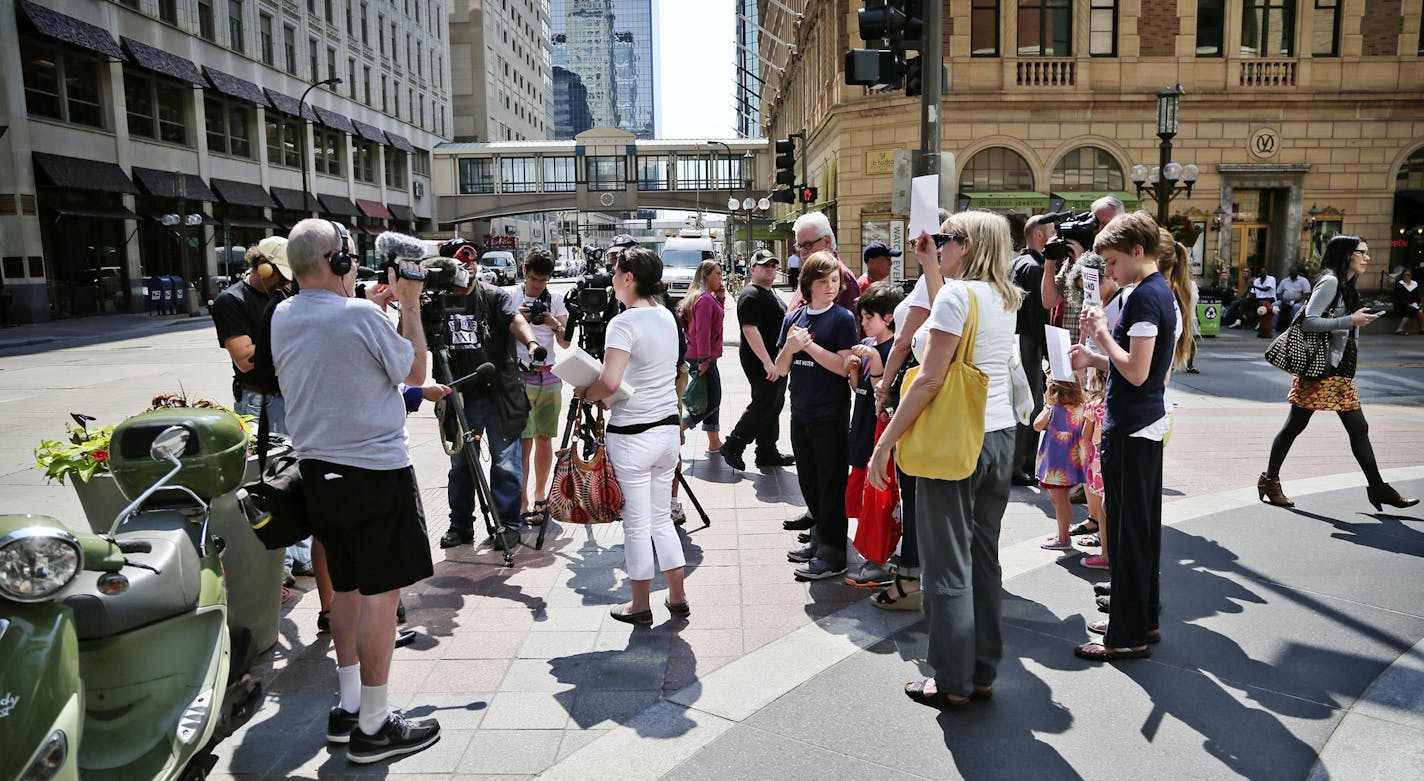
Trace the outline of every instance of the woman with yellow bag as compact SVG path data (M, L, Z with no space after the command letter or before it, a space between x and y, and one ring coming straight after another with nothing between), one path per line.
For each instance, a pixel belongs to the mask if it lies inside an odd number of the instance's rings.
M929 626L928 662L935 676L906 684L905 693L911 700L940 709L965 706L974 698L989 698L1002 652L1000 620L1001 571L998 559L1000 524L1008 500L1016 424L1012 402L1010 365L1022 292L1010 280L1012 245L1008 220L985 210L953 214L933 238L940 251L940 269L946 281L934 301L924 338L914 348L921 365L914 377L907 375L903 397L867 464L867 479L878 487L884 484L891 447L902 470L916 476L917 527L922 568L922 606Z

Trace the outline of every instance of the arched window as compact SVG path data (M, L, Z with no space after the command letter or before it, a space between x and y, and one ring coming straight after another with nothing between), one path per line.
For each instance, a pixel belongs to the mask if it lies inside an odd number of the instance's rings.
M1396 179L1396 190L1424 190L1424 147L1421 147L1408 157L1401 167Z
M1026 160L1013 150L1002 147L993 147L978 152L965 166L960 176L959 189L963 193L1013 191L1033 191L1033 173Z
M1097 147L1084 146L1070 151L1062 157L1053 171L1051 183L1053 190L1078 191L1120 191L1124 189L1124 173L1118 161L1107 151Z

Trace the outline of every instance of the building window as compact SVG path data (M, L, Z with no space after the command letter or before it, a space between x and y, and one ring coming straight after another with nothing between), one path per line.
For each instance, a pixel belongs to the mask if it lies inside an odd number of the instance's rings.
M101 69L97 59L88 55L61 49L56 46L21 38L22 68L28 114L96 127L103 127L103 116L101 100Z
M245 46L243 19L243 8L240 0L228 0L228 20L229 48L240 53L244 52Z
M372 98L371 89L371 75L369 66L363 66L363 77L362 82L364 90L364 102L367 106L371 105Z
M489 158L467 158L458 160L459 178L459 190L461 194L485 194L494 192L493 160Z
M159 0L158 6L160 19L167 23L177 25L177 4L176 0Z
M370 141L360 139L353 141L353 175L356 180L372 184L376 184L376 160L378 153L376 144Z
M319 50L317 38L309 38L308 44L309 62L309 79L312 81L320 81L318 65Z
M1071 23L1072 9L1070 0L1020 0L1018 14L1018 56L1071 57Z
M299 121L293 118L289 118L274 111L267 111L266 116L266 137L269 164L292 168L301 168L300 144L301 140L301 127Z
M406 162L406 153L388 146L385 157L385 178L387 188L407 189Z
M1124 190L1124 177L1122 169L1117 160L1105 150L1095 147L1080 147L1065 154L1053 171L1051 185L1053 190L1106 192Z
M501 158L501 193L526 193L538 191L537 175L538 171L537 159L532 157Z
M1117 36L1118 4L1117 0L1091 0L1089 24L1090 32L1090 56L1117 56Z
M337 59L336 50L329 46L326 51L326 64L327 68L326 73L328 79L337 77Z
M297 72L297 51L295 35L296 35L295 28L291 26L284 26L285 69L290 74L295 76Z
M378 42L378 50L381 55L385 55L386 51L385 40L385 23L383 14L378 14L377 28Z
M324 0L324 15L326 22L331 23L334 21L333 6L332 0Z
M361 40L363 45L369 45L368 12L368 6L363 2L360 8L360 20Z
M1000 12L998 0L973 0L971 8L971 56L980 57L999 57L999 18Z
M178 144L187 144L187 137L185 116L187 87L171 80L126 68L124 74L124 84L128 131L131 135Z
M344 133L330 128L316 127L313 134L315 163L314 167L317 172L335 176L342 176L346 144L346 137Z
M346 31L348 37L354 35L354 29L352 7L351 0L347 0L345 7L345 13Z
M215 41L215 27L214 14L211 0L198 0L198 8L199 30L201 37L210 41Z
M1294 55L1295 0L1244 0L1242 12L1242 25L1240 54L1244 57L1288 57Z
M418 175L430 176L430 152L426 150L417 149L412 158L412 162L413 172Z
M1312 54L1316 57L1334 57L1339 55L1340 0L1314 0L1314 16Z
M207 145L210 152L248 158L252 158L251 130L252 122L252 109L248 105L210 95L204 98Z
M273 17L264 13L259 15L259 41L261 50L260 55L264 64L273 65L274 61Z
M1020 192L1033 190L1033 177L1031 169L1025 159L1013 150L1002 147L993 147L981 151L972 157L961 174L959 187L962 192Z
M1224 34L1224 0L1198 0L1196 39L1196 57L1222 57Z
M638 190L643 191L660 191L669 189L668 177L669 163L667 156L639 156L637 160L638 170Z
M381 111L386 112L388 108L387 89L387 75L381 75L381 87L380 93L381 101Z
M545 157L543 160L544 192L573 192L576 188L576 180L577 176L576 159L571 157Z

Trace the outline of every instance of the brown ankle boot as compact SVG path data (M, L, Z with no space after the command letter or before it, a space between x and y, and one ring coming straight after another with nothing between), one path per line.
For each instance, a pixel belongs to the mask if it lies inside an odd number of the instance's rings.
M1295 503L1283 494L1279 478L1269 478L1263 473L1259 476L1257 485L1258 495L1261 500L1273 505L1283 507L1294 507ZM1372 502L1374 497L1373 492L1371 496Z
M1420 500L1415 498L1404 498L1393 488L1386 483L1379 486L1368 486L1367 491L1368 501L1374 506L1377 511L1382 511L1382 505L1387 505L1398 508L1410 507L1418 504Z

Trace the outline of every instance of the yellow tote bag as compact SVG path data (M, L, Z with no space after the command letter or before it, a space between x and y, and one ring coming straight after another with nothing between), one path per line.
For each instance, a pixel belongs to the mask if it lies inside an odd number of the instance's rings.
M896 461L900 469L909 475L944 480L962 480L972 475L976 468L983 443L988 376L973 363L974 346L978 328L978 298L971 286L965 285L969 302L968 313L963 334L939 392L920 413L897 444ZM908 388L918 374L920 366L906 372L904 387Z

